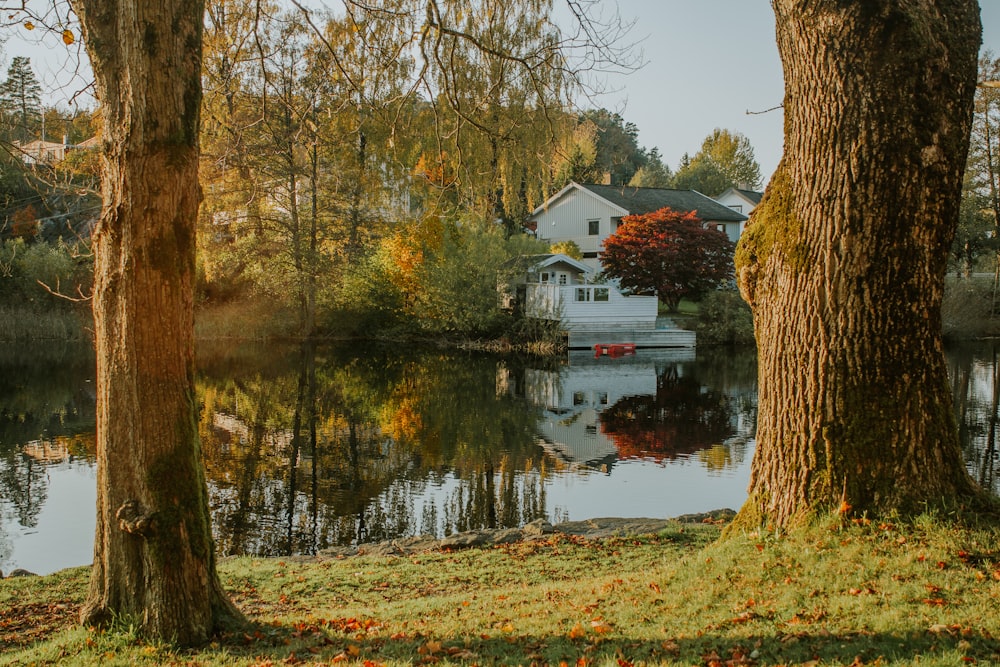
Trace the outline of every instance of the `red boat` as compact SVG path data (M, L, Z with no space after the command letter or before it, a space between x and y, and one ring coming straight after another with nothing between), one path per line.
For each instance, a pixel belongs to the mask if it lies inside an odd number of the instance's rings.
M605 355L614 358L636 353L636 343L616 343L614 344L598 344L594 345L595 359Z

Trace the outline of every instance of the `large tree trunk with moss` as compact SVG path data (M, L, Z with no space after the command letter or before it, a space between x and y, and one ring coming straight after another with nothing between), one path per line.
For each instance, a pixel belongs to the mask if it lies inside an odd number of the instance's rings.
M974 0L865 0L772 0L785 79L785 148L781 162L737 250L739 288L753 308L759 355L759 419L749 496L739 524L786 526L824 507L856 512L909 511L930 504L977 494L963 464L948 389L942 348L940 308L948 250L957 224L962 176L968 145L980 34L978 6Z
M216 571L194 404L193 290L196 216L199 203L198 148L202 3L198 0L75 0L74 6L80 18L94 70L104 124L102 173L104 206L94 238L96 256L94 309L97 352L98 514L91 587L80 617L87 625L104 625L115 619L138 623L145 636L188 644L204 641L221 621L239 616L223 592Z

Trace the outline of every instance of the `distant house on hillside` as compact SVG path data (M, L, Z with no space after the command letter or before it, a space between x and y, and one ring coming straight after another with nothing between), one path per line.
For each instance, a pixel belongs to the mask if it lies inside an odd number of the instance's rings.
M600 270L599 257L605 239L616 230L624 216L649 213L667 207L679 212L695 212L705 225L725 232L732 241L738 240L748 216L696 191L586 184L571 182L536 209L528 218L527 226L535 231L536 237L551 244L563 241L574 241L582 251L584 263L596 270Z
M60 143L41 140L35 140L22 144L14 141L14 150L20 155L23 162L28 165L45 164L52 165L64 160L69 152L76 150L96 149L98 145L98 140L95 136L78 144L71 144L66 140Z

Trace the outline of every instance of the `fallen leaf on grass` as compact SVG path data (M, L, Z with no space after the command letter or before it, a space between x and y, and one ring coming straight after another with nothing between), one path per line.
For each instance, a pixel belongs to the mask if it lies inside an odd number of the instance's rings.
M441 651L442 647L442 643L439 641L429 641L422 646L418 648L417 652L421 655L432 655Z
M595 633L602 634L610 632L612 629L612 627L600 618L598 618L591 621L591 625L592 629Z

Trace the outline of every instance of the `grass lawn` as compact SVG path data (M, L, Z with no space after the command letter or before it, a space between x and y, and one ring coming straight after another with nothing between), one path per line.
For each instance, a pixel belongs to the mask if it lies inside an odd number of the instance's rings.
M45 577L8 579L0 583L0 664L207 665L488 665L492 664L605 665L929 665L1000 664L1000 530L923 517L911 522L823 521L788 536L741 534L720 541L718 526L677 524L657 535L590 541L558 535L539 541L454 552L434 552L406 557L357 557L316 562L245 558L224 560L220 567L223 582L254 626L223 636L201 649L180 650L141 640L124 620L114 632L100 633L75 626L74 615L85 591L87 568L76 568Z

